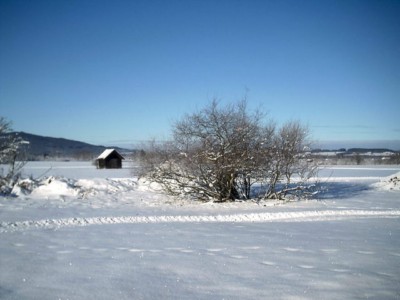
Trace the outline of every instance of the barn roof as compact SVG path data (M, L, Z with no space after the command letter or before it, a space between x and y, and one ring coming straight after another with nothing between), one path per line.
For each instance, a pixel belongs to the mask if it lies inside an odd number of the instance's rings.
M104 150L102 154L99 155L97 159L105 159L111 154L114 152L122 159L125 159L114 149L107 149L105 150Z

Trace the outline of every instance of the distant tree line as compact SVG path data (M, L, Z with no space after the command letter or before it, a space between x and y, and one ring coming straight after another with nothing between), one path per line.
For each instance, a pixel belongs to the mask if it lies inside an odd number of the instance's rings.
M322 153L314 152L306 156L312 160L319 165L393 165L400 164L400 152L396 152L391 150L384 153L379 153L373 152L373 154L364 152L341 152L335 153L336 149L335 151L323 151ZM332 154L327 155L323 152L332 152Z

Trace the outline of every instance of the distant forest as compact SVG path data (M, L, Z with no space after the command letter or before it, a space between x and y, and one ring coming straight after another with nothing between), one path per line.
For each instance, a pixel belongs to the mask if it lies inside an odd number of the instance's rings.
M111 148L115 149L124 156L128 158L134 158L138 150L127 149L118 147L108 147L100 145L94 145L84 142L60 138L48 137L22 132L12 132L5 135L17 135L25 141L29 142L22 151L23 159L28 161L49 160L79 160L86 161L93 160L99 156L105 149ZM400 164L400 152L384 148L342 148L334 150L328 149L313 149L306 155L311 159L318 161L321 164Z
M132 155L132 153L136 151L117 147L107 147L100 145L94 145L83 142L60 138L47 137L21 132L11 132L6 135L17 135L25 141L30 142L23 146L26 148L21 152L25 160L31 161L44 160L93 160L102 153L105 149L110 148L116 149L119 153Z

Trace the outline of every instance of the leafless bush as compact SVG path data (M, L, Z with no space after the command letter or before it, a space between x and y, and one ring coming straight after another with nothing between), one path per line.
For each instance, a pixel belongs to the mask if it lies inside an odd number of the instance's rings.
M25 163L25 161L22 157L22 152L23 146L26 142L21 139L18 135L11 133L11 124L4 118L0 116L0 164L4 164L8 165L7 169L2 171L0 175L0 193L9 193L16 182L19 176L21 170Z
M257 184L263 187L263 194L259 194L255 197L283 199L289 195L299 194L306 191L305 180L311 176L313 169L306 160L302 158L302 153L307 141L308 129L299 122L289 122L278 128L273 121L265 121L265 115L262 111L249 112L245 101L232 105L221 106L214 100L210 105L195 113L187 115L173 125L173 140L165 143L151 142L139 158L142 164L142 174L161 184L165 190L174 195L189 195L202 200L231 201L237 199L251 199L252 195L252 185ZM293 185L292 179L295 174L298 178L296 182L301 184Z

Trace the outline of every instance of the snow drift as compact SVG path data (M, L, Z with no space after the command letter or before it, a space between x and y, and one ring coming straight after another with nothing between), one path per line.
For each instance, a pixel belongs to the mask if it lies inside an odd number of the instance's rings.
M382 179L381 180L380 182L373 184L374 187L383 190L396 191L400 191L400 172Z

